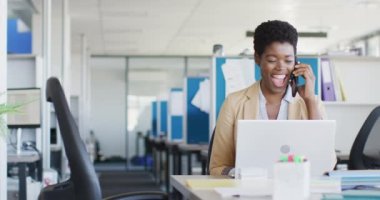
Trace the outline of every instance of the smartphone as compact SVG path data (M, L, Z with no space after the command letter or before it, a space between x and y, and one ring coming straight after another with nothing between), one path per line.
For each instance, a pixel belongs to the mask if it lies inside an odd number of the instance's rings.
M295 97L298 90L298 86L297 88L298 82L298 77L294 76L293 72L294 72L295 69L294 69L291 74L290 77L290 83L292 90L292 96ZM299 64L297 57L295 57L295 65Z

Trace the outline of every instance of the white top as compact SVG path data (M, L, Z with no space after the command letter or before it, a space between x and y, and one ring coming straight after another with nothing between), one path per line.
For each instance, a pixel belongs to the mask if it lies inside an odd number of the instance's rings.
M277 120L287 120L288 118L288 109L289 103L293 101L294 97L293 99L291 88L290 85L289 85L284 96L281 101L280 109L277 118ZM266 108L266 104L267 102L262 92L261 87L258 88L260 88L259 91L259 114L258 119L261 120L268 120L268 116Z

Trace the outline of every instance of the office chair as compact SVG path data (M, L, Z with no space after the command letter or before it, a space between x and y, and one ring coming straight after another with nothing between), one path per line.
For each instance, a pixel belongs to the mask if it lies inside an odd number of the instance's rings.
M365 121L358 134L352 146L349 157L348 167L350 170L371 169L380 169L380 150L379 146L380 138L380 121L378 121L380 114L380 106L379 106L372 110L370 114Z
M210 161L212 153L213 143L215 132L215 128L214 128L210 141L210 143L208 149L208 157L206 167L206 175L210 175L210 168L209 170L210 165Z
M93 165L90 160L88 152L86 150L85 145L80 137L79 130L69 109L64 92L58 79L54 77L48 78L46 91L47 101L52 102L55 110L65 150L70 167L71 173L71 177L67 181L43 188L39 196L39 200L100 200L102 196L98 178ZM167 194L160 192L135 192L133 193L127 193L113 196L105 199L107 200L124 199L167 199Z

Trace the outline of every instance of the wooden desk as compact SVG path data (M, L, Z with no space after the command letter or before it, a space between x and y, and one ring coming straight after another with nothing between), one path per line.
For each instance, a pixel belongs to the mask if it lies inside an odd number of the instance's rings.
M192 175L193 176L187 175L172 175L170 181L171 185L178 191L182 194L184 199L195 200L214 200L221 199L221 197L213 190L215 189L191 189L186 186L186 180L191 179L206 179L204 180L211 179L225 179L230 177L224 176L212 176Z
M261 197L260 196L254 197L229 197L223 198L212 188L208 189L204 188L200 189L192 189L186 186L186 180L191 179L202 179L206 180L215 179L230 179L229 177L225 176L209 176L195 175L191 176L187 175L174 175L172 176L171 177L171 184L174 188L175 189L182 194L184 199L195 200L237 200L235 199L243 200L247 199L262 200L270 200L273 198L265 196ZM322 199L322 195L320 194L311 194L309 200L318 200ZM252 189L256 189L254 185L252 185ZM240 179L235 181L240 182Z
M39 165L37 168L38 172L37 176L37 180L40 181L42 180L42 168L40 160L40 157L38 153L34 151L24 151L19 154L16 154L16 152L8 152L7 157L7 163L13 163L17 164L18 168L19 186L19 199L22 200L26 200L27 198L27 193L26 176L27 178L26 169L26 165L30 163L40 162L38 164Z

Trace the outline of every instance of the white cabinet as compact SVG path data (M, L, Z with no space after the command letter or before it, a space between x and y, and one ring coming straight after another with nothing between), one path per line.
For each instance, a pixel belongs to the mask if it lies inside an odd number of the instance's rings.
M41 57L34 55L29 55L27 54L23 55L7 55L7 82L8 90L14 90L8 94L19 93L23 91L30 93L32 93L36 91L41 92L37 89L40 88L42 83L42 61ZM13 126L13 131L18 127L22 127L22 137L21 141L36 141L36 146L40 151L42 147L41 131L40 127L34 123L32 127L27 125ZM26 102L17 102L20 103L26 103L27 105L21 108L22 111L24 107L24 112L28 112L28 110L35 110L33 105L39 105L40 99L40 95L33 98L32 102L29 98ZM36 120L32 120L33 122L37 121L40 122L41 115L41 110L40 106L38 107L39 112L33 116L28 116L29 119L36 118ZM25 118L21 116L15 116L18 114L14 114L15 120L19 120ZM18 97L23 97L24 95L27 99L28 94L18 94ZM21 123L14 122L14 124L19 124Z
M8 65L7 70L7 81L8 89L29 88L40 88L42 84L42 58L34 55L8 55L7 64Z

